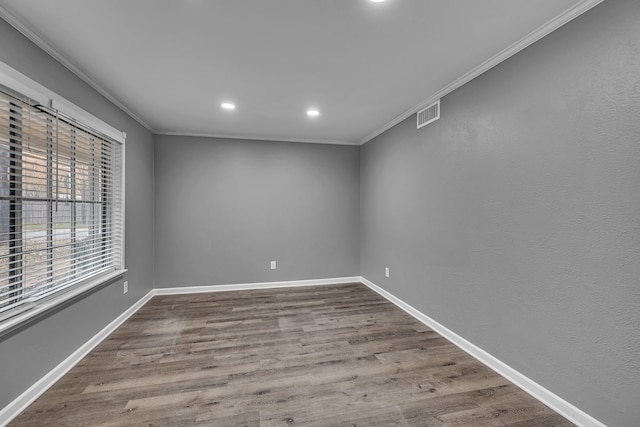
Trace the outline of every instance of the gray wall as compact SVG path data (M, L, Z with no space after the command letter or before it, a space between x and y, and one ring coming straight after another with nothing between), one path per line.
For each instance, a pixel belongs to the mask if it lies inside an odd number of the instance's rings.
M609 0L493 69L442 99L442 119L417 131L414 116L364 145L361 151L361 271L364 276L596 418L612 426L637 426L640 419L640 166L640 3L636 0ZM384 266L391 267L391 278L384 278Z
M0 408L10 402L154 286L154 247L156 287L322 278L362 274L585 411L612 426L633 426L640 417L638 385L640 381L640 196L640 83L640 9L637 0L610 0L443 99L441 120L417 132L412 117L359 149L353 147L157 136L154 151L153 136L0 19L0 59L127 133L127 261L130 292L123 296L121 279L0 340L0 365L13 367L0 370ZM278 271L267 268L271 259L278 260ZM391 279L383 278L384 266L391 267Z
M48 372L149 291L153 286L153 218L154 214L153 151L153 135L108 101L23 36L0 18L0 60L40 83L115 127L127 132L126 154L126 264L129 271L124 277L129 281L129 294L123 295L122 280L118 280L31 324L14 333L0 337L0 409L5 406Z
M359 147L281 142L162 136L156 136L156 287L190 286L359 276L358 222L359 218ZM270 260L277 260L277 270L269 270Z

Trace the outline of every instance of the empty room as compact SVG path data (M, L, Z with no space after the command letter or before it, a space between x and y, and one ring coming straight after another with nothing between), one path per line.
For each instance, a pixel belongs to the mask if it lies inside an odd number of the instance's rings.
M640 427L640 4L639 0L0 0L0 426L475 426Z

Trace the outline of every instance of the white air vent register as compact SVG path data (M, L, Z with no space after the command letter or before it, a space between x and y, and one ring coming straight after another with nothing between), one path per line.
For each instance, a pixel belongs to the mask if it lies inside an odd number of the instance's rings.
M427 107L417 112L417 127L418 129L422 127L439 119L440 117L440 100L439 100Z

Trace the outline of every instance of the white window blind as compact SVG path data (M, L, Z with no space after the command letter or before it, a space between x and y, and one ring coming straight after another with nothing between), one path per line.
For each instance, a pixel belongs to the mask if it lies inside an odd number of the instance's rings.
M123 149L122 144L51 109L40 106L7 90L0 90L0 319L33 307L38 301L109 273L122 269L123 233Z

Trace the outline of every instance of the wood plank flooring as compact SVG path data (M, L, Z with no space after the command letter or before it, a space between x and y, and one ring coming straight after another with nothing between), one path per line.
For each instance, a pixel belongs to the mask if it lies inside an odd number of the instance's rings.
M573 425L363 285L343 285L166 296L156 296L11 423L10 427L31 426L378 426L510 426L515 427L548 426L566 427Z

